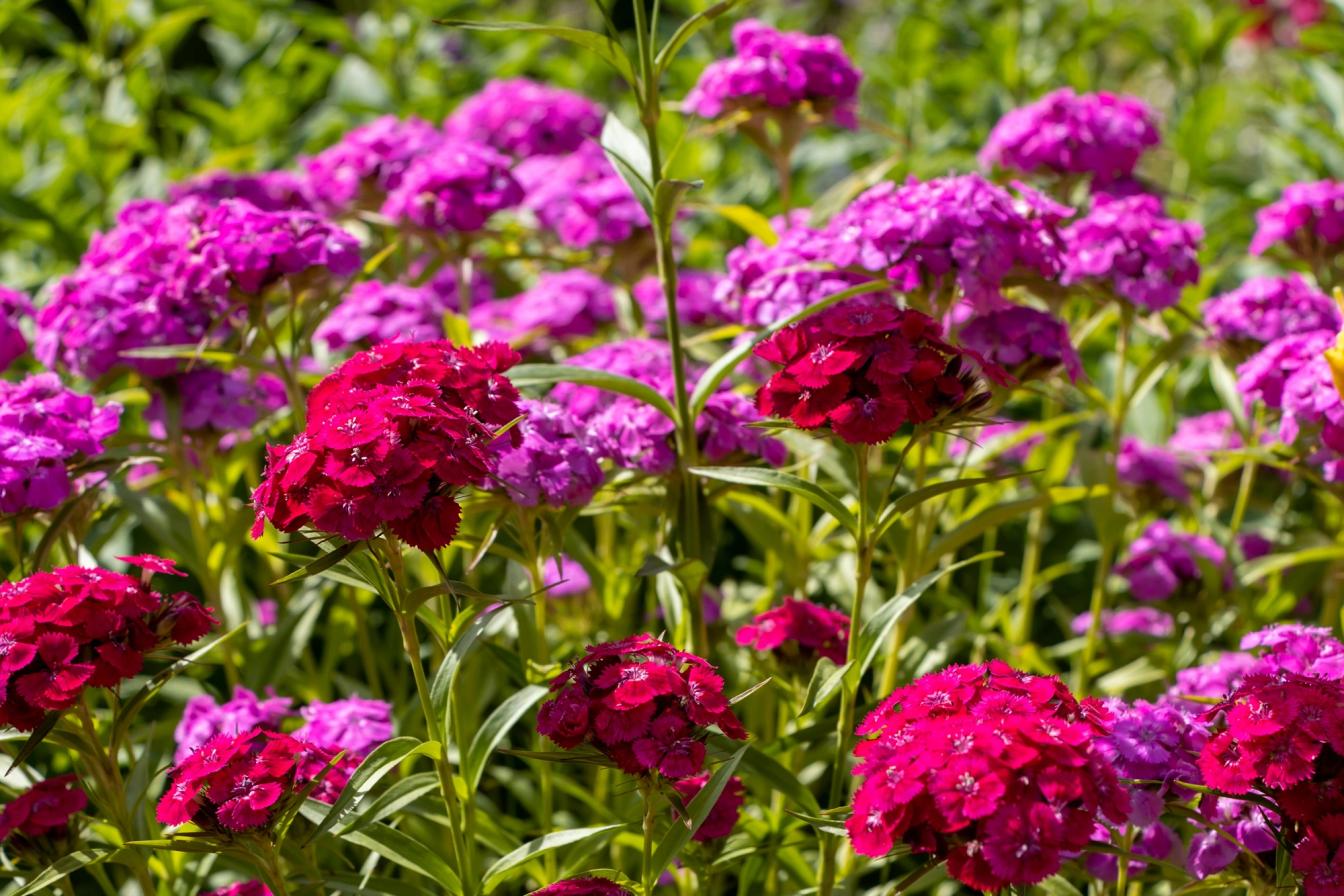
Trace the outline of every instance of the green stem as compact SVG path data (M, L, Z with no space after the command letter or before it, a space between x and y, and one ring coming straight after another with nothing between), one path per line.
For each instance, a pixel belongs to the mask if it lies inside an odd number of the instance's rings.
M644 801L642 863L642 884L644 896L652 896L661 870L653 867L654 844L657 812L657 803L651 786L646 785L641 788Z
M75 707L75 714L80 722L87 748L86 756L91 760L91 770L97 793L96 803L102 803L99 807L117 830L124 843L139 839L127 805L124 782L118 765L113 757L108 754L99 736L86 700L82 697ZM145 855L132 848L129 852L128 862L143 893L147 896L156 892Z
M858 662L862 602L871 573L873 548L869 531L869 465L871 446L857 445L855 450L858 509L857 562L855 592L851 608L846 667L851 668ZM846 675L841 686L835 760L832 770L827 807L839 808L844 800L848 775L848 752L854 728L859 681ZM833 835L823 835L821 841L821 867L818 893L822 896L831 896L836 885L839 839Z
M266 314L263 308L256 315L258 326L274 355L276 367L284 386L294 420L295 431L301 431L305 428L306 404L303 392L289 364Z
M273 844L268 841L262 840L256 854L256 866L265 884L275 896L288 896L285 873Z
M532 512L519 507L518 522L521 546L527 561L527 569L534 595L532 615L535 627L535 661L539 667L548 666L551 661L546 632L546 613L549 596L542 590L545 585L544 563L535 533L536 520ZM554 818L554 780L552 762L537 762L537 769L541 807L541 832L543 836L551 832ZM543 862L548 880L556 877L557 863L555 853L548 853ZM534 750L543 750L541 734L534 734Z

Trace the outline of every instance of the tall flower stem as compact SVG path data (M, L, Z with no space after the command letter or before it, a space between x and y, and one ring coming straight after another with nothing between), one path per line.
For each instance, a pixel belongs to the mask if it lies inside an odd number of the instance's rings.
M288 896L288 890L285 881L285 874L279 857L272 843L263 839L259 843L254 861L263 881L272 892L274 896Z
M873 550L870 528L869 466L871 445L855 445L856 479L858 494L858 523L855 591L850 610L850 622L846 667L851 669L858 661L862 602L872 571ZM844 799L848 778L848 754L854 728L859 681L847 674L841 684L836 749L829 790L827 807L838 808ZM831 896L836 884L839 838L833 835L821 835L821 866L818 893L822 896Z
M642 831L643 836L641 874L642 892L648 896L653 893L661 870L653 867L654 844L657 812L657 803L652 785L645 784L641 787L644 809Z

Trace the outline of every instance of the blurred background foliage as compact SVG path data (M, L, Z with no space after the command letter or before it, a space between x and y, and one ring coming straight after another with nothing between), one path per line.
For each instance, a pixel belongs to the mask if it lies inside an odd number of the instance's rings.
M465 34L434 24L437 18L510 19L600 28L596 6L577 0L466 2L317 3L276 0L5 0L0 9L0 281L31 291L74 263L87 241L131 197L162 195L165 184L204 169L282 167L362 121L389 112L438 120L488 78L525 74L579 90L621 110L622 87L601 62L545 37L520 33ZM1289 181L1344 175L1344 81L1341 75L1342 1L1293 48L1260 48L1238 37L1252 17L1235 2L1168 2L1164 0L848 0L743 4L738 14L763 16L781 27L839 34L864 72L864 126L857 131L814 134L797 153L802 201L814 199L864 166L927 177L970 167L987 131L1004 111L1057 86L1130 91L1152 102L1164 116L1164 146L1146 160L1142 174L1171 193L1173 213L1198 216L1207 230L1205 292L1249 273L1231 269L1244 254L1255 210ZM706 179L709 202L745 204L770 213L771 173L742 138L708 134L698 125L675 155L675 173ZM670 105L680 100L708 60L729 51L726 22L697 34L663 85ZM745 237L720 220L714 240L696 240L690 252L718 252ZM705 2L668 0L662 18L668 31ZM630 27L629 0L613 0L609 10L617 29ZM678 142L687 121L668 115L669 142ZM692 261L717 268L722 259L696 256Z

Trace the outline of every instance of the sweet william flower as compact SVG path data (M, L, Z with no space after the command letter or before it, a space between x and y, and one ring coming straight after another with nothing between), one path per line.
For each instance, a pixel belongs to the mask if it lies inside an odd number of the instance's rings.
M393 736L392 706L385 701L353 696L330 702L313 701L298 711L306 723L293 733L296 739L317 745L328 750L343 752L360 760Z
M1117 476L1121 484L1137 490L1182 503L1189 501L1191 496L1190 490L1185 481L1185 469L1179 457L1164 448L1148 444L1132 436L1123 436L1116 459Z
M28 351L28 343L18 324L22 319L32 317L34 309L26 294L0 285L0 371L7 369L13 362Z
M388 341L419 341L443 338L445 315L460 308L456 278L450 270L447 275L435 276L430 282L420 286L372 281L358 283L345 292L340 302L318 326L313 338L334 352L349 348L366 348ZM472 268L471 295L473 302L489 302L493 294L491 282L480 266Z
M581 507L587 504L603 481L603 473L597 461L599 449L584 426L563 406L552 402L523 399L518 405L525 418L516 427L520 434L519 444L501 449L494 476L505 488L510 498L521 506ZM571 567L582 570L574 562Z
M593 273L581 268L567 271L543 273L532 287L513 297L473 305L470 316L473 329L530 352L540 352L556 343L592 335L603 325L615 320L616 308L613 287Z
M201 896L273 896L272 891L259 881L254 880L237 883L201 894Z
M232 698L221 704L209 695L201 694L188 699L174 734L177 746L173 761L180 763L207 741L218 734L235 735L257 728L277 730L294 715L291 698L278 697L272 692L264 699L243 686L235 686Z
M39 781L7 804L0 813L0 841L23 838L27 842L64 840L70 834L70 819L87 806L88 800L75 775L68 774Z
M1151 195L1139 194L1095 205L1089 213L1068 225L1060 232L1066 248L1061 283L1066 286L1088 284L1108 290L1117 298L1146 311L1160 311L1178 303L1183 286L1196 283L1201 275L1197 254L1203 231L1197 223L1166 217L1159 199Z
M781 656L806 659L824 657L837 664L845 663L849 634L850 619L846 614L805 600L786 598L782 605L757 615L750 623L741 627L736 634L737 643L764 652L773 652Z
M1008 306L1003 308L976 314L957 331L956 338L961 345L977 353L1006 371L1019 381L1046 376L1061 368L1073 383L1083 376L1082 362L1071 341L1066 324L1049 313L1023 306Z
M594 877L577 877L564 879L532 892L529 896L633 896L630 890L606 878Z
M490 147L467 140L449 140L414 158L406 167L397 186L390 190L381 210L382 214L396 222L435 232L471 232L481 230L494 213L517 205L523 200L523 191L512 172L510 160Z
M300 175L287 171L242 172L216 170L202 173L184 181L169 185L168 196L172 203L188 197L199 197L215 203L225 199L243 199L262 211L275 212L310 209L312 202L307 181Z
M1133 597L1143 601L1161 601L1203 588L1204 576L1201 560L1223 576L1223 588L1232 587L1233 581L1225 550L1209 537L1175 530L1166 520L1156 520L1148 525L1129 547L1115 571L1127 580Z
M349 131L335 144L303 162L308 187L318 202L329 211L346 212L358 207L377 208L390 191L398 187L410 163L445 142L445 134L432 124L419 118L401 119L388 115Z
M728 837L736 824L745 798L745 786L742 779L731 775L723 791L700 827L691 838L697 842L710 842ZM687 806L707 785L711 776L707 771L698 775L672 782L672 787Z
M618 245L650 227L647 214L637 197L598 144L590 140L564 156L538 156L524 160L514 170L523 192L522 207L533 215L542 228L552 233L563 245L575 248Z
M1252 254L1259 255L1281 244L1287 253L1310 262L1330 260L1344 244L1344 182L1323 180L1290 184L1284 189L1279 199L1256 212L1256 230L1249 247Z
M450 138L467 139L486 144L503 153L519 158L569 154L600 136L604 114L601 106L579 94L524 78L490 80L480 91L464 100L445 121L444 130Z
M1333 301L1298 273L1280 277L1254 277L1233 290L1210 298L1203 305L1204 318L1215 339L1226 343L1262 346L1286 336L1318 330L1338 330L1341 322L1339 313Z

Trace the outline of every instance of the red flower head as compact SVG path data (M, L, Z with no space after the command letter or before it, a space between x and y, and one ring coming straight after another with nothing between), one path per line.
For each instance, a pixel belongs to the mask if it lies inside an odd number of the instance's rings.
M606 878L594 877L579 877L561 880L533 892L528 896L633 896L630 890Z
M259 881L253 880L238 883L204 893L200 896L273 896L272 891Z
M551 682L555 696L538 710L538 731L563 748L571 749L588 742L631 775L659 774L674 781L697 774L703 767L706 752L704 742L708 726L715 725L728 737L741 740L747 736L723 694L723 682L712 665L700 657L679 650L647 634L591 647L575 664Z
M139 568L147 574L159 573L181 577L186 577L186 573L181 571L173 560L149 554L138 554L140 555L119 556L115 558L131 566Z
M891 439L905 424L920 424L948 416L969 413L984 405L989 397L976 370L997 383L1011 383L1008 375L976 354L943 340L939 323L921 312L869 301L850 301L812 316L775 334L755 349L758 356L781 367L757 394L757 405L763 414L788 418L801 429L828 428L848 443L879 444Z
M0 583L0 723L31 731L48 711L62 711L77 702L85 687L111 687L141 672L147 655L175 643L185 645L198 639L216 624L213 615L190 593L167 595L150 590L145 583L122 573L70 566L36 574L14 583Z
M860 762L854 773L862 778L847 827L856 852L871 856L883 856L901 843L946 860L950 874L968 886L984 890L1034 884L1058 871L1064 858L1087 847L1093 827L1102 816L1123 824L1130 808L1114 768L1098 747L1109 717L1091 698L1080 703L1057 678L1026 675L997 660L987 664L952 667L923 677L890 695L858 728L859 735L877 735L854 748Z
M6 805L0 815L0 840L7 840L15 834L29 841L62 840L68 836L70 817L85 808L88 802L86 794L77 785L75 775L64 775L40 781Z
M691 838L698 842L707 842L727 838L738 820L745 797L745 785L739 777L732 776L701 826ZM700 793L710 780L710 774L705 772L695 776L675 781L672 786L687 805Z
M353 357L320 382L309 395L307 427L287 446L270 446L267 471L253 498L257 515L252 535L258 537L267 518L281 531L292 532L306 526L354 540L368 539L385 525L410 545L428 551L447 545L456 534L461 511L453 495L460 487L485 481L493 470L495 431L519 415L517 391L502 373L521 359L519 355L500 342L464 349L444 340L412 343L385 343Z
M178 825L192 822L206 830L216 832L239 832L267 828L281 807L298 797L305 787L323 776L312 792L314 798L333 803L353 769L353 762L343 759L323 775L336 753L278 732L255 727L238 735L224 734L214 736L168 772L168 787L158 804L157 819L165 825Z
M818 656L825 657L839 665L846 661L850 619L846 614L804 600L786 598L784 604L756 616L751 623L738 630L736 640L739 645L753 647L759 651L772 651L787 659L800 658L810 660Z

